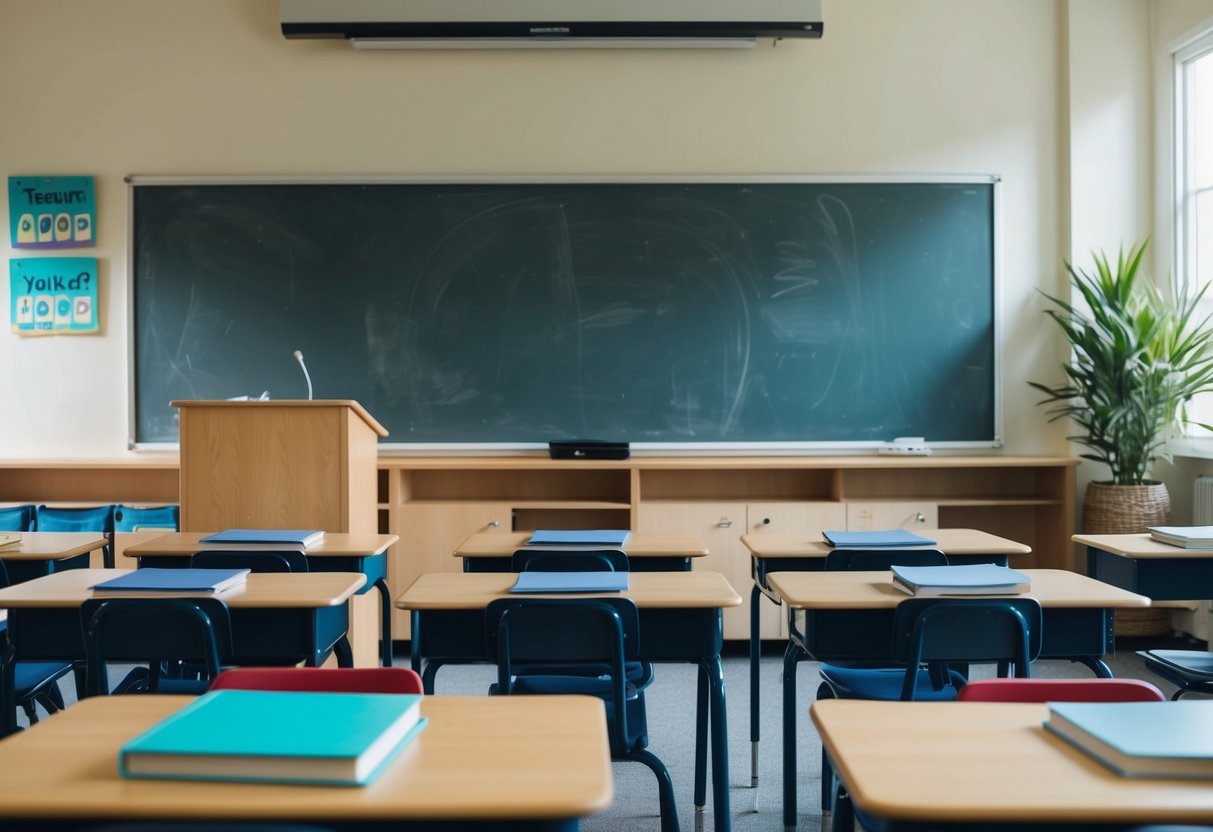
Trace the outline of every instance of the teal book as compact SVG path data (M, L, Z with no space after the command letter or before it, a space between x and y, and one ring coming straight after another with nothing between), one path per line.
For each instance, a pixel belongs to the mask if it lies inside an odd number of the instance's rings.
M538 530L534 532L528 541L528 545L538 545L620 547L624 544L630 534L629 530L620 530L600 529L598 530Z
M531 571L519 573L516 581L510 591L514 593L567 593L620 592L629 588L629 572L603 571L583 572L579 571L561 572Z
M1030 577L1008 567L991 564L966 564L942 566L913 566L895 565L891 566L894 587L917 597L937 597L962 595L1007 595L1024 593L1030 589Z
M1048 717L1044 724L1046 729L1118 773L1128 777L1213 778L1213 700L1190 700L1171 702L1084 703L1050 703Z
M822 531L823 540L833 547L842 548L875 547L926 546L937 544L935 540L916 534L905 529L893 529L889 530L845 531Z
M421 729L420 695L221 690L205 694L120 747L118 764L121 775L130 778L242 781L348 786L359 786L372 782Z

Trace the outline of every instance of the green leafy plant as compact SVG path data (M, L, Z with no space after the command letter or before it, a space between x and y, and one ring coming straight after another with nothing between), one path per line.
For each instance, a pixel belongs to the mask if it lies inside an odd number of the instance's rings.
M1095 271L1080 270L1065 262L1072 283L1084 300L1086 309L1042 292L1058 308L1045 310L1067 336L1073 355L1062 367L1067 381L1054 387L1032 381L1028 384L1047 395L1039 404L1049 406L1050 421L1068 417L1084 432L1070 437L1090 450L1079 456L1109 465L1113 484L1138 485L1148 482L1151 463L1158 458L1169 459L1165 442L1188 422L1185 406L1195 394L1213 390L1213 333L1209 328L1209 316L1198 317L1198 305L1205 291L1189 292L1172 277L1169 294L1138 272L1148 241L1118 254L1115 264L1103 253L1094 254Z

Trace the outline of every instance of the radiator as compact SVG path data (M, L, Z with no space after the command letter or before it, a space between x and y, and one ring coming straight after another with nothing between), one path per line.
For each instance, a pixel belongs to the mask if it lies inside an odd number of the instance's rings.
M1198 476L1194 482L1192 513L1194 525L1213 525L1213 476Z

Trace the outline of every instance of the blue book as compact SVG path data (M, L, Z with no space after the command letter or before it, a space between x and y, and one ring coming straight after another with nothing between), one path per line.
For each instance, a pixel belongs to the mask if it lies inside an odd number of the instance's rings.
M528 541L528 545L564 545L621 547L631 533L627 530L536 530Z
M932 546L936 544L935 540L921 536L904 529L893 529L889 530L855 531L822 531L823 539L833 547L846 548L871 547Z
M619 592L629 589L628 572L605 571L581 572L577 571L567 572L532 571L519 573L517 580L510 591L514 593L578 593L601 592Z
M1120 774L1133 777L1213 778L1213 700L1192 700L1172 702L1083 703L1050 703L1046 729Z
M90 588L97 592L128 593L133 592L216 594L244 584L250 570L246 568L200 568L196 569L160 568L140 568L123 575L95 584Z
M1030 588L1030 577L1008 567L988 563L940 566L915 566L895 565L891 566L894 587L917 597L937 597L959 595L1007 595L1027 592Z
M364 785L374 780L422 727L419 695L223 690L205 694L120 747L119 772L129 778L274 782L331 785Z
M325 532L316 530L252 529L228 529L223 531L200 538L198 543L213 544L227 544L269 546L276 545L299 548L306 548L321 542Z

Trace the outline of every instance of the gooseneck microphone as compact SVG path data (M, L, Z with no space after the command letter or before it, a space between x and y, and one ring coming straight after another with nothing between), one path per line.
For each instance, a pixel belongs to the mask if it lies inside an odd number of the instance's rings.
M307 383L308 395L307 397L309 401L313 399L313 392L312 383L308 371L304 362L303 356L300 350L295 350L292 354L301 367Z

